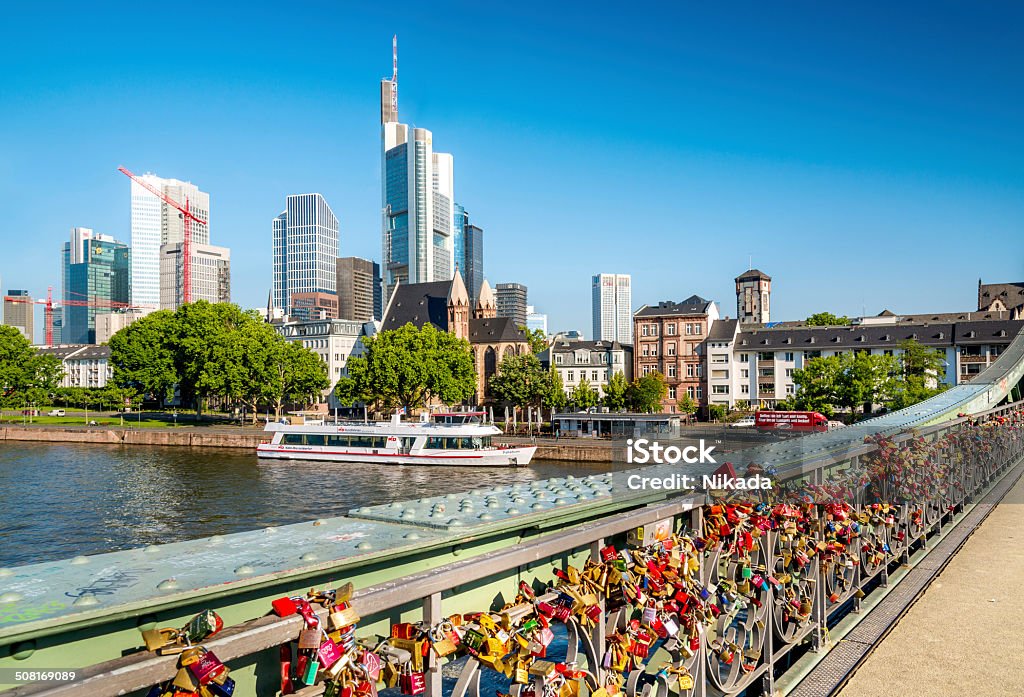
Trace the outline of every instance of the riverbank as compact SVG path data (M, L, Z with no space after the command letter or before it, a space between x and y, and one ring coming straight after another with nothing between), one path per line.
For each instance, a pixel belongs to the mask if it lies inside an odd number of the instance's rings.
M101 427L63 427L46 425L0 426L0 441L60 442L69 443L187 447L233 448L255 450L258 444L270 441L270 434L248 427L161 428ZM610 463L616 458L612 442L576 440L572 441L540 439L536 442L538 449L535 458L563 462ZM529 439L509 438L509 442L530 443Z

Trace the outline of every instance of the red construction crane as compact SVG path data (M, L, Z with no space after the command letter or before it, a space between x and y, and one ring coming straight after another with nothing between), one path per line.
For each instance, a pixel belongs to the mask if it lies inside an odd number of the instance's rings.
M52 295L52 285L48 289L46 299L31 299L21 296L4 296L3 301L12 303L39 304L44 305L44 314L46 345L53 345L53 313L54 305ZM81 306L108 309L143 309L142 307L120 302L107 300L95 297L84 300L64 300L60 305L65 306Z
M183 246L183 303L189 303L191 299L191 275L190 271L191 263L191 222L207 226L207 222L199 218L190 212L189 198L186 195L184 207L155 187L144 181L122 166L117 169L135 182L156 196L165 203L179 211L183 218L184 223Z

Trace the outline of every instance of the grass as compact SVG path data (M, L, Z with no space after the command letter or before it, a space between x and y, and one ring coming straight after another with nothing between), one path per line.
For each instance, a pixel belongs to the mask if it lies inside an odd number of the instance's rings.
M40 416L31 418L31 424L70 426L80 426L85 425L89 422L95 421L97 426L124 426L149 428L156 427L175 427L173 421L169 422L159 419L148 418L144 415L140 422L137 414L125 415L123 425L120 417L90 415L87 420L83 411L81 415L60 417ZM29 417L17 416L8 416L3 419L4 423L12 425L29 424ZM179 426L189 426L191 423L180 423Z

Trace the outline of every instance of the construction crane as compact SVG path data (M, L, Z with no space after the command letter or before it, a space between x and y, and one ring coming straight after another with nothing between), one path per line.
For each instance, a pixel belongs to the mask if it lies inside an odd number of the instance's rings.
M44 306L44 317L46 345L53 346L53 316L54 304L52 294L52 285L47 289L47 296L45 300L39 299L32 299L21 296L6 296L2 299L6 302L29 304L40 304ZM109 309L143 309L142 306L137 306L127 303L112 301L95 297L82 300L64 300L60 306L79 306Z
M139 178L126 168L122 166L117 169L127 176L134 182L141 186L164 202L177 210L183 218L184 225L183 242L183 303L188 304L191 300L191 224L207 225L207 222L190 212L189 198L185 197L184 207L175 201L160 190Z

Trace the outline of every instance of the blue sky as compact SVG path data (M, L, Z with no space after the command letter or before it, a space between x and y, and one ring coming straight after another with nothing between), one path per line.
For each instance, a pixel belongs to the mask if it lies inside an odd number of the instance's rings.
M773 319L795 319L820 310L849 313L949 311L974 308L977 281L1023 280L1024 7L1018 3L620 3L387 3L295 2L284 4L96 3L22 3L7 10L0 34L0 249L2 288L59 289L59 249L74 224L129 239L129 183L116 166L190 180L211 193L211 241L232 248L234 300L244 306L264 306L270 281L271 222L289 193L321 191L341 221L341 254L380 258L378 79L390 73L390 36L399 34L401 120L433 130L435 149L454 153L456 197L485 231L485 270L490 283L517 281L529 285L530 302L551 316L551 329L580 328L590 335L590 275L599 272L632 273L634 306L698 294L720 301L724 315L736 313L732 280L752 260L774 278Z

